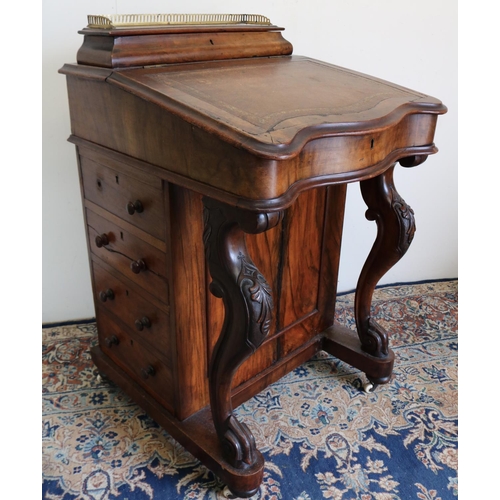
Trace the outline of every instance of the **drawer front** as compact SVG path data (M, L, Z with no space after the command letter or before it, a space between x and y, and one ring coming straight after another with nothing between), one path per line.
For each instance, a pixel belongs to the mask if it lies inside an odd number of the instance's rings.
M94 261L92 265L93 271L95 300L99 307L114 314L124 325L134 332L134 336L155 350L170 367L172 362L169 338L169 316L165 311L151 303L143 294L139 293L132 287L128 286L105 270Z
M161 361L117 323L104 311L98 309L97 316L97 324L99 339L99 344L103 352L107 355L135 381L171 412L173 412L174 402L174 382L171 370L166 364Z
M133 281L163 302L168 304L167 260L165 253L110 221L87 209L86 211L89 242L92 253L119 271L125 276Z
M85 198L161 240L165 241L164 212L164 207L162 183L161 179L147 175L148 183L144 183L135 178L104 166L84 157L80 157L83 187Z

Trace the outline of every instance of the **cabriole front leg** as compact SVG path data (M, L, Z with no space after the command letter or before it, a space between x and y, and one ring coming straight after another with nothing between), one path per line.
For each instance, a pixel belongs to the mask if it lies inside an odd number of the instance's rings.
M397 263L406 252L410 245L415 231L414 213L397 192L393 180L394 165L382 174L374 178L366 180L360 182L361 192L368 209L366 213L366 218L377 222L377 237L362 270L356 289L355 302L355 313L357 329L363 351L369 355L380 360L377 369L367 373L368 378L375 384L388 382L391 378L394 355L390 349L388 335L384 328L371 317L371 308L372 298L375 287L383 275Z
M205 228L204 235L205 252L211 277L210 292L224 301L225 313L224 324L210 363L209 372L210 401L214 424L226 458L231 466L238 469L263 468L263 459L256 447L253 435L245 424L238 421L234 415L231 400L231 383L237 369L261 344L269 333L273 309L273 301L270 287L249 256L245 241L245 233L260 233L276 225L281 220L282 212L264 214L245 211L205 198L204 203ZM255 489L235 492L242 496L250 496L255 493Z

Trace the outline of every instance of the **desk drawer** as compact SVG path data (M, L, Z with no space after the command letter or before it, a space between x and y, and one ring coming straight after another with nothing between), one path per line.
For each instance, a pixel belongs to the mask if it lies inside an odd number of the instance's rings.
M94 291L96 304L101 308L112 313L126 326L134 332L134 337L149 345L167 364L171 365L171 348L169 336L170 331L169 320L169 315L164 309L168 310L168 306L159 307L153 303L153 299L149 300L144 293L138 293L134 287L126 284L108 272L94 261L92 267L94 279Z
M130 335L125 329L120 327L106 312L98 309L97 318L97 324L99 340L99 344L103 352L107 355L135 381L139 384L157 400L170 411L173 412L174 402L174 382L171 369Z
M118 172L84 157L80 157L83 187L85 198L161 240L165 241L163 188L161 179L149 175L141 174L141 178L149 182L142 182L134 177Z
M92 253L119 271L125 276L133 281L166 304L168 303L167 261L166 253L151 245L108 220L87 209L86 214L87 218L89 242Z

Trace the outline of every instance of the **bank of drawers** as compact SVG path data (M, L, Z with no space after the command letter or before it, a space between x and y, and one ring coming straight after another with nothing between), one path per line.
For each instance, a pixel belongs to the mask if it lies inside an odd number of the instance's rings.
M93 289L100 346L102 351L167 408L173 410L173 385L171 352L170 347L168 265L165 214L167 200L161 179L146 173L135 171L115 165L111 168L87 157L80 157L81 174L85 203L85 211L93 277Z
M167 265L167 256L165 252L151 245L108 219L95 213L87 208L86 212L90 249L93 254L117 270L123 275L163 302L168 304L168 284L166 275Z
M133 335L106 312L102 311L97 315L97 324L100 348L108 356L167 409L173 413L174 387L171 368L154 353L148 349Z
M89 200L129 223L161 240L165 241L164 208L164 202L162 184L162 180L152 175L131 171L126 174L116 169L112 169L85 157L81 157L82 181L84 189L85 199Z

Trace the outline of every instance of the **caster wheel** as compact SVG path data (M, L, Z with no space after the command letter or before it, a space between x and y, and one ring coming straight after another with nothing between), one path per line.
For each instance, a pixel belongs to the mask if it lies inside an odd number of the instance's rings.
M234 499L238 498L231 492L227 486L226 485L222 492L223 497L229 499Z
M373 393L377 387L377 384L375 384L370 381L363 385L363 391L368 394L371 393Z
M98 372L96 376L96 380L97 384L106 384L110 382L110 380L103 374L99 372Z

